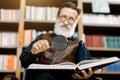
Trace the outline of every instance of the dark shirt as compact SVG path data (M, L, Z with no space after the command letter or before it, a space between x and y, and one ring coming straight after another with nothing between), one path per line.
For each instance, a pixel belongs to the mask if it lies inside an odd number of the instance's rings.
M26 48L25 48L20 56L21 63L24 68L27 68L30 64L35 63L39 63L40 53L38 54L32 54L31 49L32 49L32 45L37 41L42 39L42 35L40 35L33 41L32 41L30 45ZM89 52L85 46L82 40L80 40L78 46L78 47L75 58L75 63L78 63L79 61L91 59L90 53Z

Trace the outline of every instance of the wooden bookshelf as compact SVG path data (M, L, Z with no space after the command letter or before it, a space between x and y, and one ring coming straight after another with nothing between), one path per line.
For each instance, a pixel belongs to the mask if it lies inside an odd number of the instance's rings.
M119 6L120 2L120 1L108 0L107 1L108 3L116 5L118 4ZM92 0L82 0L84 4L85 3L91 3Z
M10 33L15 32L16 34L16 42L17 43L13 42L17 45L13 46L8 45L4 46L0 46L0 55L7 55L14 54L16 56L17 60L15 64L17 65L16 68L16 70L2 70L1 68L0 73L1 77L0 78L1 80L3 79L5 75L9 74L13 74L17 76L16 77L20 80L21 78L21 68L19 60L19 54L20 54L22 50L22 46L20 46L21 44L19 41L21 40L19 39L23 40L21 39L23 38L20 38L20 34L22 37L21 33L22 35L21 31L24 29L21 29L23 25L22 24L23 21L24 23L23 19L24 21L23 17L24 18L23 12L24 6L22 5L26 3L24 1L26 0L9 0L11 1L7 0L1 0L0 3L0 9L5 11L6 10L19 10L18 14L20 14L19 16L21 17L17 19L20 19L18 20L13 20L15 21L9 20L1 20L1 16L0 19L0 31L1 33L5 32L3 33L8 32ZM17 40L17 35L19 35L19 37ZM3 14L5 13L2 13L2 10L1 13ZM13 14L12 18L14 16Z
M47 6L52 7L59 7L61 3L65 2L66 1L71 1L77 4L83 10L83 14L85 13L89 13L94 14L96 13L92 13L91 6L91 1L89 0L70 0L36 0L10 0L12 1L6 0L1 0L0 3L0 9L19 9L20 11L20 17L19 21L1 21L0 19L0 30L1 32L6 31L16 32L18 36L17 39L18 37L17 41L16 46L11 46L3 47L5 46L0 46L0 48L2 51L7 50L6 53L10 51L10 52L14 52L15 55L17 55L17 70L15 72L16 77L20 79L21 73L21 66L19 61L19 57L21 53L23 48L22 43L22 36L23 30L30 29L36 29L38 31L47 30L45 31L53 30L53 26L55 22L55 21L37 20L25 20L24 15L25 17L25 7L28 6L45 7ZM100 24L83 24L82 22L82 18L80 18L77 29L79 34L79 39L82 39L82 35L83 33L87 34L102 35L115 35L120 36L119 29L120 31L120 26L118 25ZM91 54L95 54L95 56L113 56L119 56L120 50L115 48L102 48L92 47L88 47L89 51L90 49ZM120 3L116 2L109 2L110 4L111 13L105 15L113 14L111 15L119 15L120 13ZM107 74L111 75L113 74L115 73L108 72L103 73L103 72L97 74ZM1 74L1 69L0 71L0 75L3 74L3 73L12 72L12 73L15 71L2 71L2 73ZM119 74L119 72L114 72L116 73L115 74Z
M29 20L29 22L27 19L25 22L25 29L36 29L38 31L42 31L47 30L45 31L53 30L53 26L55 22L56 21L52 21L40 20L41 21L35 20L31 20L33 21ZM45 24L45 25L44 26L44 24ZM30 26L31 26L31 27L30 28ZM41 26L43 27L40 27ZM48 26L49 26L49 27L48 28Z
M113 1L107 0L108 4L109 2L111 13L109 14L120 14L120 6L119 8L120 2L119 1L117 2L118 1ZM83 7L84 12L87 13L92 13L91 4L92 6L91 1L93 0L84 0L86 1L82 0L84 4Z
M0 8L7 9L20 9L20 0L15 1L17 0L8 1L10 0L1 0L0 3Z
M110 36L120 36L119 29L120 31L120 25L112 24L108 24L102 23L104 24L94 23L83 23L84 27L84 31L82 31L86 34L84 35L95 35ZM93 13L92 10L92 4L91 0L82 0L83 2L83 8L84 14L98 15L100 14L105 15L105 17L109 15L114 15L112 16L117 17L119 14L120 16L120 2L115 1L111 0L107 0L109 3L110 9L110 13ZM90 52L92 56L97 57L105 57L116 56L120 57L119 55L120 51L120 48L113 48L97 47L87 47ZM114 71L116 72L112 71L112 72L107 71L103 71L105 72L101 72L95 73L96 75L101 77L106 80L117 80L118 76L119 74L120 76L120 71ZM95 20L99 22L98 17L97 19L97 16Z
M116 52L120 52L120 49L118 48L105 48L101 47L103 48L99 47L88 47L89 50L94 51L107 51Z

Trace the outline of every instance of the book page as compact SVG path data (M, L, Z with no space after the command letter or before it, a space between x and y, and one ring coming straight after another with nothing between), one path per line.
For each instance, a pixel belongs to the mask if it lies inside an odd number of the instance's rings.
M75 65L77 66L81 66L79 65L87 64L100 61L101 60L82 60L84 61L80 61L80 62Z
M70 69L74 70L75 69L75 65L71 64L73 65L65 65L61 64L63 65L59 64L33 64L29 65L30 66L26 69L49 69L47 70L52 69L63 69L70 70Z
M109 57L111 58L107 58L96 61L92 60L94 61L90 60L90 63L88 60L88 63L84 64L80 64L76 67L79 68L79 70L86 69L87 69L91 67L99 67L100 68L108 65L116 62L120 60L119 59L118 57ZM83 63L84 63L84 62L83 61Z
M72 62L61 62L63 63L53 64L56 65L76 65Z

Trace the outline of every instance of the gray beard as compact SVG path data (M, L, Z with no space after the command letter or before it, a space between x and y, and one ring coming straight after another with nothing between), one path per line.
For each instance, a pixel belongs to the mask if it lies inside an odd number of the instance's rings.
M67 26L63 25L63 23L61 23L58 21L57 20L54 26L54 33L57 35L61 35L67 38L70 37L72 37L75 31L75 27L69 25ZM65 27L64 28L64 26L65 26Z

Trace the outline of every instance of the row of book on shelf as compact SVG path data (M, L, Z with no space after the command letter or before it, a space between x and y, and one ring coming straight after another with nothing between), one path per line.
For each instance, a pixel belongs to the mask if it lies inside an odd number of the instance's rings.
M118 0L104 0L102 1L107 1L109 3L120 3L120 1ZM96 0L81 0L84 2L91 2Z
M0 32L0 46L8 47L9 46L14 46L15 48L16 44L17 34L16 32Z
M16 47L17 36L17 32L11 32L7 31L9 32L0 32L0 47L6 47L11 46L12 47ZM27 29L29 30L24 30L22 36L22 42L23 46L26 46L30 44L30 41L31 43L34 39L35 41L35 39L38 35L47 33L47 32L47 31L41 31L37 31L33 29ZM48 32L51 32L53 31L48 31ZM5 38L5 36L6 36L6 37Z
M19 21L20 15L20 10L16 9L0 9L0 21Z
M42 20L51 21L55 21L57 17L58 8L56 7L40 7L30 6L26 6L25 19L28 20ZM83 14L82 20L83 24L96 24L101 25L99 24L110 25L120 25L120 15L112 15L108 14L110 15L98 14L85 14L87 13ZM20 16L20 11L18 10L4 9L0 9L0 20L3 21L18 21Z
M48 7L50 6L46 7L42 7L30 6L26 6L26 10L25 17L26 20L46 20L51 21L49 20L55 21L57 16L58 8L59 7Z
M102 69L104 70L101 71L106 71L110 72L108 71L113 72L120 72L120 61L109 65Z
M28 20L45 20L52 21L50 20L55 21L56 20L58 9L57 7L40 7L30 6L26 6L25 13L25 19ZM20 16L20 10L14 9L0 9L0 20L3 21L18 21Z
M119 27L120 23L120 15L114 15L108 14L110 15L98 14L83 14L83 16L82 20L83 24L89 24L94 25L92 24L97 25L103 25L101 24L106 25L118 25Z
M86 35L85 38L85 42L86 46L91 47L98 47L111 48L120 48L120 36L110 36L96 35Z
M113 63L104 67L103 67L97 71L95 72L119 72L120 70L120 66L119 68L120 64L120 61ZM93 59L98 60L96 59L101 59L101 60L106 58L108 57L93 57Z
M0 54L0 70L16 70L16 64L17 58L16 60L16 55L10 54L9 55L5 54Z
M85 35L84 40L87 47L97 47L112 48L120 48L120 36L112 36L98 35ZM0 32L0 45L3 46L16 46L17 33L15 32ZM27 46L28 45L34 40L35 40L36 37L41 34L46 34L47 32L47 31L37 31L34 29L28 29L23 31L22 42L23 46ZM78 37L78 33L76 32L75 31L74 37ZM51 33L54 31L48 31L49 32L47 33ZM4 37L5 36L7 37Z

